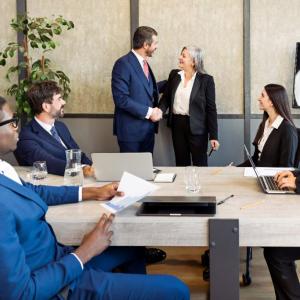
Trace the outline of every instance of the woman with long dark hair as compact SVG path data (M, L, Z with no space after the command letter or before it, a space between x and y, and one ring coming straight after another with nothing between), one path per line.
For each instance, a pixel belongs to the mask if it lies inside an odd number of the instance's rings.
M259 126L256 136L253 142L255 149L254 154L252 158L257 167L294 167L296 154L298 143L297 131L292 118L286 89L282 86L277 84L269 84L264 87L258 101L260 110L264 110L262 121ZM250 166L250 162L247 160L239 166Z

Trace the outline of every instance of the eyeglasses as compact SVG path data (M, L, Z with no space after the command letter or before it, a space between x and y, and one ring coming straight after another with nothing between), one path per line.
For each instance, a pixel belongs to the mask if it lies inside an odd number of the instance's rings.
M13 128L17 128L18 127L19 119L18 117L14 117L11 119L9 119L2 122L0 122L0 126L3 126L7 124L11 124Z

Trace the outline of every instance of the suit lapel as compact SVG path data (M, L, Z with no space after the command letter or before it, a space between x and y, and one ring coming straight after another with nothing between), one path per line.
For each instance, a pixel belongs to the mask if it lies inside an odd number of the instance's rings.
M191 91L190 100L190 104L196 99L197 93L200 87L201 83L200 81L201 81L200 77L201 75L196 74L193 86Z
M174 78L172 82L172 92L171 97L172 102L171 104L173 108L174 98L175 100L175 94L178 87L181 81L181 78L179 74L177 74Z
M45 130L33 119L32 122L32 127L34 132L38 133L41 137L41 139L43 139L56 146L57 147L59 146L60 148L65 149L63 145L57 141L54 137Z
M139 62L135 55L131 52L129 52L128 56L129 62L135 71L137 75L137 76L142 83L150 97L152 97L150 90L149 83ZM152 70L150 70L150 66L149 65L149 70L151 75L153 76ZM155 83L155 80L154 81Z
M47 210L47 206L45 202L39 197L39 195L30 189L24 186L19 184L13 180L3 175L0 175L0 185L13 191L21 196L21 197L26 198L34 202L39 206L46 212Z

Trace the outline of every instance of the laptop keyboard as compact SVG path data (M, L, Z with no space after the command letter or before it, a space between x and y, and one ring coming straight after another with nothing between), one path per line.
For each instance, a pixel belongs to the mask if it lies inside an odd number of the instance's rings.
M266 184L267 184L269 189L272 190L280 190L280 188L279 188L274 180L274 177L272 176L262 176L265 178Z

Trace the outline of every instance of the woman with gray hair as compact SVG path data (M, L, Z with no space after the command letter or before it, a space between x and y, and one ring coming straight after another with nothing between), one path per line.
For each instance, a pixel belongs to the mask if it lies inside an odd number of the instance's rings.
M200 48L193 46L188 46L183 48L179 57L179 66L180 70L176 69L171 71L162 97L159 106L165 114L169 109L168 120L168 125L172 130L172 136L176 162L176 166L188 166L192 164L196 166L207 166L207 154L208 140L210 140L211 150L219 150L218 134L217 115L215 101L215 89L213 77L207 74L204 69L203 62L203 53Z

